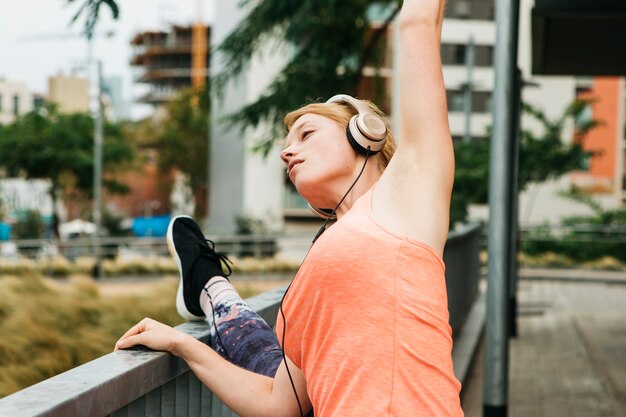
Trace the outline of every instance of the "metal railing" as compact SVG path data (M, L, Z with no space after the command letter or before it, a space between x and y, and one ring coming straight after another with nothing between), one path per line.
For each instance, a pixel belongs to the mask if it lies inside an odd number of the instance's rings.
M169 256L165 237L101 237L97 241L87 237L67 240L39 239L29 239L5 241L0 243L14 245L16 254L28 258L40 258L61 255L71 260L79 257L94 256L97 247L101 255L107 257L115 257L122 251L130 252L139 255ZM274 234L257 234L253 235L229 235L207 236L216 243L216 249L230 255L245 255L258 257L271 256L280 250L280 246L296 246L305 252L311 240L309 235L302 235L286 236Z
M220 400L204 387L183 361L167 353L138 349L114 352L13 394L0 400L0 416L21 417L47 416L52 417L96 416L128 417L143 416L200 416L221 417L236 416ZM477 292L479 273L479 253L481 230L480 225L471 225L450 233L444 255L451 325L455 333L459 331ZM248 305L274 327L280 301L285 287L247 299ZM210 332L206 322L184 323L176 328L206 343Z

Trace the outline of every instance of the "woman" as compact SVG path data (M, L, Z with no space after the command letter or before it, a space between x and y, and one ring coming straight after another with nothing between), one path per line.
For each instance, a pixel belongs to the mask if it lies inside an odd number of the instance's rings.
M399 17L401 49L400 143L396 152L389 134L381 152L372 157L372 148L357 153L345 136L349 118L367 106L366 111L377 112L371 104L340 99L331 103L309 105L286 116L287 144L281 155L295 188L314 207L336 207L337 222L316 241L286 294L276 327L284 353L271 329L250 311L227 280L225 257L214 251L194 222L181 216L171 222L167 241L182 273L176 306L188 320L213 315L215 327L213 342L218 353L187 335L147 318L132 328L117 342L116 349L141 344L182 357L202 382L240 416L302 416L313 408L317 417L362 415L413 416L462 416L459 400L460 385L453 375L451 356L451 331L449 327L442 255L447 236L454 163L439 52L444 0L405 0ZM348 137L360 134L350 127Z

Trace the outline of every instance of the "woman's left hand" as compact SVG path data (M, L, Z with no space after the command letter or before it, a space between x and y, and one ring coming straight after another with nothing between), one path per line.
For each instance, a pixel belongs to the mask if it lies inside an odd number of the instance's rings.
M145 318L127 331L117 342L115 346L116 351L120 349L129 348L136 345L143 345L152 349L162 351L167 351L175 355L179 351L178 347L187 339L192 337L171 327L149 318Z

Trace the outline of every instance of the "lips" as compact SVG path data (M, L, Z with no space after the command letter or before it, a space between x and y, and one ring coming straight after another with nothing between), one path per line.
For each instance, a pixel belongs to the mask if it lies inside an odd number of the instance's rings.
M289 175L294 166L303 162L304 162L303 160L299 159L294 159L290 161L288 165L288 173Z

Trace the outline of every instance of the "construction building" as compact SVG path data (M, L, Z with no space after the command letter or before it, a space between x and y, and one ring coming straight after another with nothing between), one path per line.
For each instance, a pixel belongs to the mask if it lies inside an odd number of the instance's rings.
M131 41L134 49L131 65L136 68L135 82L149 86L148 92L137 98L138 102L150 104L157 106L162 104L175 93L182 89L203 84L209 75L209 52L207 46L210 42L210 28L202 24L197 24L193 26L181 26L173 25L169 31L147 31L136 34Z

